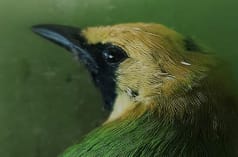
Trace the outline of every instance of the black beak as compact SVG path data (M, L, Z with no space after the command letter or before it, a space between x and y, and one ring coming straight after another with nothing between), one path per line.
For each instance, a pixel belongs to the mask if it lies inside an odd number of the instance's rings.
M37 25L32 27L32 31L46 39L51 41L63 47L74 54L77 57L86 65L89 70L90 71L96 73L98 68L97 64L90 53L90 52L87 51L87 42L83 36L81 34L81 30L78 28L66 26L49 24L45 24L43 25Z
M95 84L100 90L102 94L103 98L105 102L105 108L111 110L116 96L115 90L116 86L115 79L111 79L115 77L115 71L116 67L112 67L107 65L107 64L103 59L101 55L101 51L107 48L107 45L97 44L89 44L86 38L82 34L81 30L78 28L67 26L47 24L42 25L37 25L32 27L32 31L38 35L64 48L73 53L79 60L85 64L92 77Z

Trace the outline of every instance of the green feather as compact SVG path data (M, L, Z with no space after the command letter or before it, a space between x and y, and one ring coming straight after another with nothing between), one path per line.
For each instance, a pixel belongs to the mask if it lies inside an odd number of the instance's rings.
M201 86L195 88L187 94L167 99L163 97L159 98L162 104L157 104L156 107L161 106L167 106L172 104L174 106L179 104L186 107L183 115L179 114L169 118L166 112L166 108L152 109L148 109L141 115L136 117L132 113L126 117L117 120L103 125L93 131L89 134L79 143L67 149L60 157L97 157L101 156L106 157L158 157L231 157L236 156L236 144L232 143L232 139L236 140L237 136L235 132L232 132L236 126L232 125L237 118L234 109L235 102L232 102L232 97L228 100L219 94L220 92L213 88L215 82L212 83L207 79L201 82ZM164 110L163 114L161 114L160 110ZM202 98L201 94L207 98ZM216 75L211 76L216 77Z
M75 145L67 150L61 157L96 157L100 156L107 157L125 156L132 157L139 157L137 156L146 157L151 157L155 156L164 157L192 157L221 156L228 156L224 150L225 146L223 144L223 138L216 133L209 135L211 136L201 135L205 133L198 129L197 132L191 132L191 128L195 127L188 124L182 124L179 122L165 122L162 118L158 118L156 113L151 113L147 112L142 116L136 119L129 118L128 120L116 121L105 125L97 129L92 132L79 144Z

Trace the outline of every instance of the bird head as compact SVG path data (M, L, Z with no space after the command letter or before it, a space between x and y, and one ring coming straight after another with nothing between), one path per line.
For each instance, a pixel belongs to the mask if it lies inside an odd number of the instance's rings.
M105 108L111 110L111 114L108 121L112 121L121 117L127 113L131 112L137 108L143 109L147 108L155 107L160 111L165 111L170 114L182 112L186 109L182 104L170 103L165 103L170 100L175 102L182 96L198 86L200 81L204 78L209 70L209 66L214 64L212 57L206 54L202 53L200 47L195 44L192 39L185 37L171 29L159 24L154 24L134 23L132 24L122 24L110 26L90 27L83 29L73 27L57 25L41 25L33 26L33 31L43 37L67 49L82 62L83 62L91 75L94 82L101 92L105 103Z

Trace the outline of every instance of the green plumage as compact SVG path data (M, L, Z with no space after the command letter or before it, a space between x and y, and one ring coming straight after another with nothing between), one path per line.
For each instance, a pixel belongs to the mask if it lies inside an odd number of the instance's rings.
M198 91L193 91L189 95L182 97L184 98L173 102L180 103L188 103L190 110L181 117L176 117L170 119L164 115L159 114L158 112L149 110L142 115L138 117L129 116L125 119L121 119L102 126L96 129L86 136L79 144L75 145L62 154L61 157L96 157L100 156L107 157L154 157L152 156L161 157L228 157L235 156L235 147L232 146L231 138L225 134L230 134L229 129L233 126L229 126L234 115L230 114L230 118L223 119L228 112L232 113L231 110L224 110L218 107L225 101L221 96L221 99L211 99L205 103L199 98ZM164 100L164 103L171 103L172 100ZM211 98L215 93L211 93L207 96ZM198 108L194 108L194 106L201 106ZM210 112L215 110L218 112Z
M222 143L222 139L216 137L217 135L213 135L200 138L197 134L203 133L198 131L195 135L190 129L190 126L182 127L175 122L171 123L166 122L157 118L154 114L148 113L139 118L133 121L127 120L119 122L114 122L112 123L97 129L87 136L81 143L70 148L66 151L62 157L96 157L100 156L107 157L138 157L136 156L145 157L154 157L152 156L164 157L168 156L169 157L191 157L224 156L228 156L224 150L224 146L225 147Z

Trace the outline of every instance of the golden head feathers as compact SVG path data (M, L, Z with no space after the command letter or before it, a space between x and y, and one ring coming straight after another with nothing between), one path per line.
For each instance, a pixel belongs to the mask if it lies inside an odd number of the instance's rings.
M86 62L86 64L91 66L95 60L95 66L100 74L92 73L94 79L101 89L107 102L113 101L114 105L113 106L112 119L116 119L122 115L127 111L135 108L135 104L142 104L145 106L156 106L160 108L166 107L169 112L167 114L175 113L172 111L181 112L185 110L183 105L175 106L161 106L160 98L167 99L180 97L186 93L187 91L200 84L199 81L206 76L211 66L215 65L215 62L212 56L202 53L200 49L195 43L177 32L160 24L130 23L132 24L122 24L110 26L92 27L87 28L81 31L72 32L72 28L63 29L59 34L67 39L51 39L61 44L64 40L64 46L74 52L83 56L89 56ZM99 59L103 53L105 53L104 49L107 49L107 53L115 50L108 50L105 45L113 45L123 50L128 57L116 66L105 63L103 63L105 58ZM53 30L62 30L59 26ZM97 45L101 45L97 51L95 50ZM83 45L91 45L84 48ZM79 47L81 52L79 54L78 51ZM110 95L111 92L115 92L114 94ZM69 40L66 46L66 40ZM77 44L76 48L72 47ZM93 50L89 49L94 46ZM75 38L75 36L81 36L79 37ZM72 45L68 44L72 42Z

